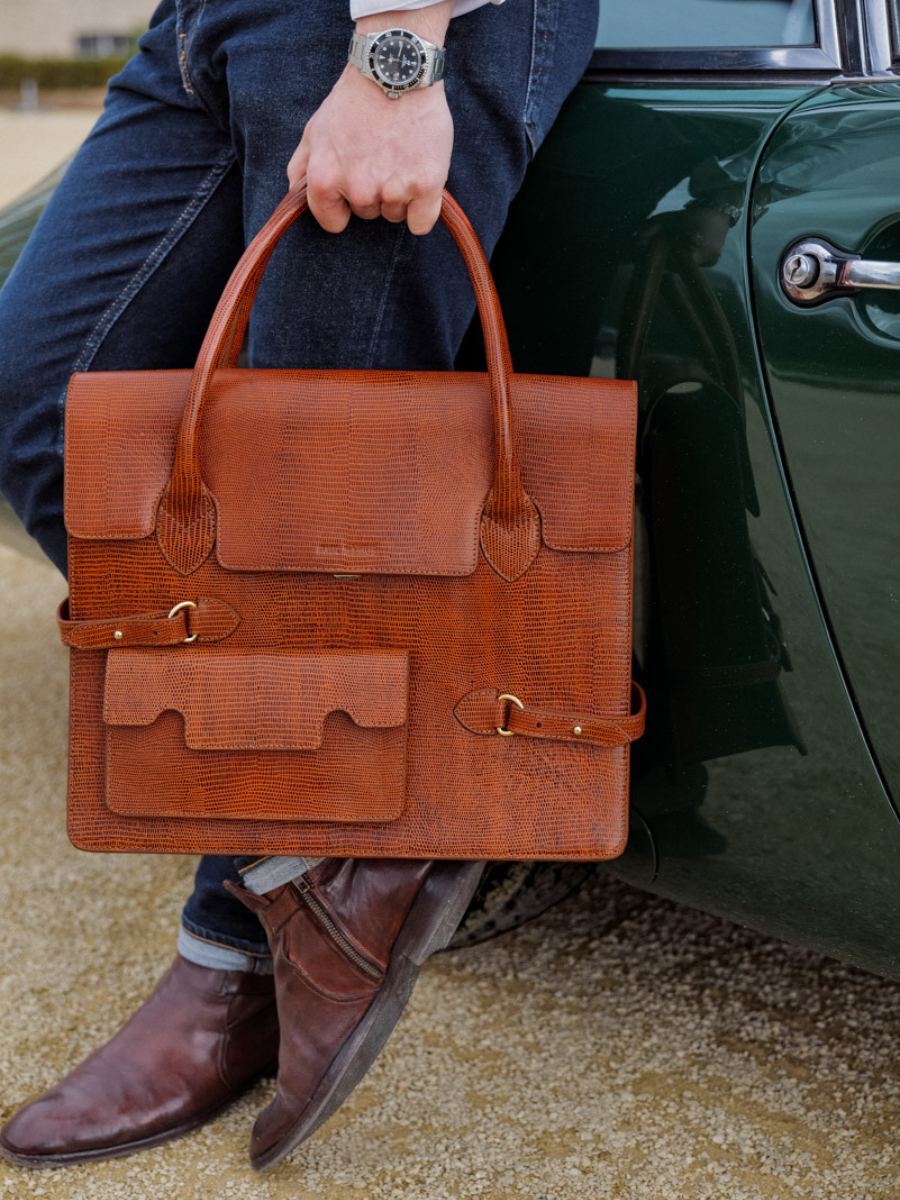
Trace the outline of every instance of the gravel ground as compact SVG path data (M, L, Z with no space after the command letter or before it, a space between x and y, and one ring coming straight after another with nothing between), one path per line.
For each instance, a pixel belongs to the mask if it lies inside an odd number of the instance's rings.
M23 1172L0 1162L0 1197L99 1200L464 1200L896 1200L900 1175L900 1078L896 1058L900 986L612 882L602 880L525 929L475 949L440 956L427 965L408 1010L380 1060L337 1116L289 1161L258 1177L244 1157L252 1118L269 1097L270 1085L261 1085L213 1125L181 1141L128 1159L49 1172ZM52 567L0 549L0 607L5 619L0 651L0 703L4 716L0 885L5 926L0 952L2 1117L49 1085L117 1027L145 995L171 958L178 909L190 882L191 862L178 858L86 855L69 847L64 834L66 657L57 640L51 612L66 588Z

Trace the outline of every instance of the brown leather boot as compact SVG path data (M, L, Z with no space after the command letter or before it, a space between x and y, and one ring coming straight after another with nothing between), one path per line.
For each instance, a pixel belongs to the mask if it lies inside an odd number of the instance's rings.
M420 860L326 859L301 878L259 897L227 881L225 886L256 912L265 926L274 958L276 995L281 1033L277 1095L256 1120L251 1141L250 1160L258 1170L273 1165L306 1139L336 1110L372 1064L404 1009L423 961L451 939L478 884L485 864Z
M273 976L205 968L178 957L145 1003L109 1042L89 1057L54 1088L20 1110L0 1132L0 1154L17 1164L29 1166L59 1165L124 1155L168 1141L202 1125L262 1076L277 1071L278 1028Z

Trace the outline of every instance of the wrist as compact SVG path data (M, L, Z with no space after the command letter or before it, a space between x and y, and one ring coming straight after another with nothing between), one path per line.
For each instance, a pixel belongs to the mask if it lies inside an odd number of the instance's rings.
M399 27L408 29L424 39L443 47L455 0L440 0L440 2L427 5L423 8L406 10L391 10L367 15L357 19L355 25L357 32L368 33Z
M358 92L360 100L382 101L387 100L380 85L365 75L355 66L348 61L337 81L343 88L351 88ZM443 102L444 92L444 80L442 79L426 88L414 89L404 95L406 106L413 102L421 106L439 99Z

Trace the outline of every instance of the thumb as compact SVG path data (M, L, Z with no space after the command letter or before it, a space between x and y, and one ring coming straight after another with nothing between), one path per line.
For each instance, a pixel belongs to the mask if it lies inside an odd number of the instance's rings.
M287 175L290 187L295 187L300 180L304 178L307 172L309 153L307 140L305 133L289 161L287 169Z
M413 199L409 204L407 210L407 223L412 234L423 235L429 233L439 218L442 204L442 191L439 190L431 194Z

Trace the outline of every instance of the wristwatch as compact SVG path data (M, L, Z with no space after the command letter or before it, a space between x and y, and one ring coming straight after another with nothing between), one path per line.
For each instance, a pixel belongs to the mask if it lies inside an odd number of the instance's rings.
M405 28L395 28L373 33L355 32L351 37L347 59L366 76L379 85L389 99L398 99L402 93L418 88L428 87L443 78L445 50Z

